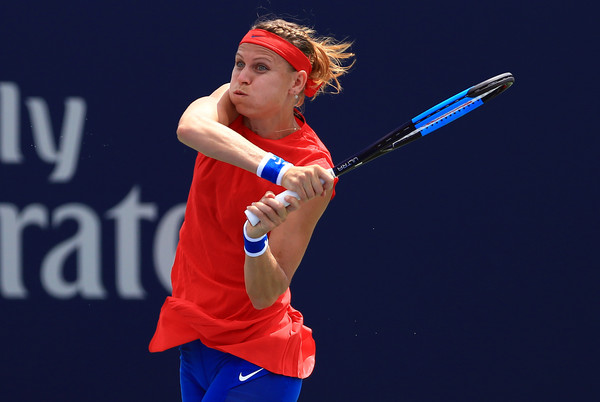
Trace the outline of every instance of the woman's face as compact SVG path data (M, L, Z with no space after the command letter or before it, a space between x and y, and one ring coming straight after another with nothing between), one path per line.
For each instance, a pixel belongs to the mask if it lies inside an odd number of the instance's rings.
M294 103L293 98L294 85L297 79L298 74L287 61L273 51L255 44L244 43L239 46L235 59L235 64L232 72L229 92L231 100L239 113L249 118L256 118L263 119L278 115L284 109L291 109Z

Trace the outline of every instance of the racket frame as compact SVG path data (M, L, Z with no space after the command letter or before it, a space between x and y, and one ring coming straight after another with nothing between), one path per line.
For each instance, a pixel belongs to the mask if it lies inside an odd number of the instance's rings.
M511 73L504 73L477 84L441 102L410 120L376 141L358 153L346 159L332 168L334 175L338 177L383 155L410 143L438 129L464 115L499 95L511 86L514 82L514 78Z

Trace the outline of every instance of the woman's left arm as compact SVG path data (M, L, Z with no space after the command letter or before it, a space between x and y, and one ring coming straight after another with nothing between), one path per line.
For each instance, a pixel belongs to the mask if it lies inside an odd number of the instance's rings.
M288 289L292 278L304 255L315 227L318 221L324 212L331 198L333 189L329 189L323 196L318 196L308 201L301 203L293 196L286 199L291 204L287 208L274 199L274 194L268 193L259 202L253 203L251 210L262 220L255 228L246 223L247 232L250 237L257 238L270 231L268 247L265 253L257 257L251 257L246 254L244 268L246 290L255 309L262 309L270 306Z

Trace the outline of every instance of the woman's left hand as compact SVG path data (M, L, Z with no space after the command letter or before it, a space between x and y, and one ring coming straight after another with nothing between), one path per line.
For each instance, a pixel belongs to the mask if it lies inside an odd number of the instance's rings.
M269 232L283 223L286 219L289 213L299 209L301 205L301 201L296 198L288 195L285 200L290 204L287 207L282 203L275 199L275 194L268 190L263 197L258 201L247 207L248 210L258 217L260 221L256 226L246 225L247 235L253 238L258 238Z

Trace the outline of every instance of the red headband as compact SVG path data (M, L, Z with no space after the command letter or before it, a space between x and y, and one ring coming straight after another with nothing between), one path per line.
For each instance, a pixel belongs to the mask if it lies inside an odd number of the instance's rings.
M312 70L311 62L306 55L299 49L288 41L277 35L262 29L253 29L246 34L239 44L246 43L255 44L264 47L273 51L282 57L298 71L304 70L309 77ZM313 97L321 85L317 85L310 77L307 81L304 92L307 97Z

